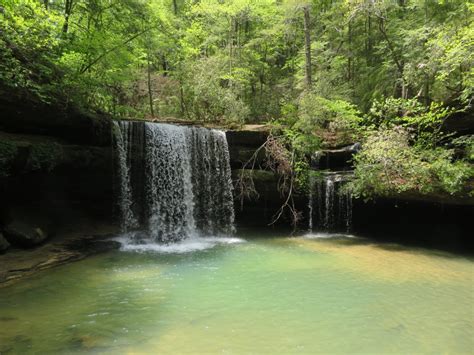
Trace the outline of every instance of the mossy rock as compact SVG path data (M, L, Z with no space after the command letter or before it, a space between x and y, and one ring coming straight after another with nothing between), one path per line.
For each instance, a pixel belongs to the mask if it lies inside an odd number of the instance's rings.
M10 175L11 173L12 166L15 160L18 153L18 147L15 143L6 141L0 141L0 178Z
M38 245L44 242L48 238L48 234L41 229L41 228L22 221L15 220L7 225L4 230L5 237L7 238L8 242L14 245L25 248L30 248Z
M61 163L63 156L63 150L60 144L54 143L40 143L36 144L33 144L30 149L27 165L27 170L43 170L50 171L54 169L55 167Z

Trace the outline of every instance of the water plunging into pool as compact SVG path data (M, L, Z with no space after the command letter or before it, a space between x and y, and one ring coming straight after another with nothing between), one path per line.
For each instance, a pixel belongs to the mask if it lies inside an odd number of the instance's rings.
M165 124L122 121L116 125L116 136L117 156L120 185L119 204L124 232L137 229L140 225L146 232L134 233L133 240L139 243L154 242L174 242L201 235L211 235L228 234L232 232L234 219L231 173L229 161L229 153L225 134L220 131L202 128L177 126Z
M334 172L327 173L320 177L310 179L310 189L308 199L308 228L310 232L315 228L321 231L332 232L350 232L352 221L352 195L344 189L344 185L347 181L347 174Z

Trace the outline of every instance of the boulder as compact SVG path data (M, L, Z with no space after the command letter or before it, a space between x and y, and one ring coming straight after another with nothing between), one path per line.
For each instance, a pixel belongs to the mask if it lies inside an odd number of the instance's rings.
M14 221L7 225L4 230L4 234L8 241L11 244L26 248L30 248L36 246L40 244L47 239L48 235L38 226L32 226L29 224L18 220L14 220Z
M10 244L4 237L0 232L0 253L4 251L9 248Z

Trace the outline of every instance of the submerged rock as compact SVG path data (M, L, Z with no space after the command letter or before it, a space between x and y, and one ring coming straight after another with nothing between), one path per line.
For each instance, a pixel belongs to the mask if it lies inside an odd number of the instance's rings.
M10 244L4 237L2 233L0 233L0 253L4 251L9 248Z
M48 235L41 228L37 226L32 226L25 222L16 220L7 225L5 229L4 228L4 233L9 243L22 247L26 248L30 248L40 244L47 239Z

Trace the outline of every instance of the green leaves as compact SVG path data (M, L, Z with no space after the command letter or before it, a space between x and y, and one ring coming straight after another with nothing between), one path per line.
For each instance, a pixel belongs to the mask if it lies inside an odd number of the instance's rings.
M364 143L362 151L355 156L355 177L350 186L352 192L357 196L368 198L386 195L393 195L405 192L413 192L421 194L437 193L458 194L464 194L468 182L474 179L474 170L472 164L464 160L453 161L454 152L441 147L429 148L419 145L410 145L410 133L404 128L397 126L391 128L381 129L370 134L368 138Z

